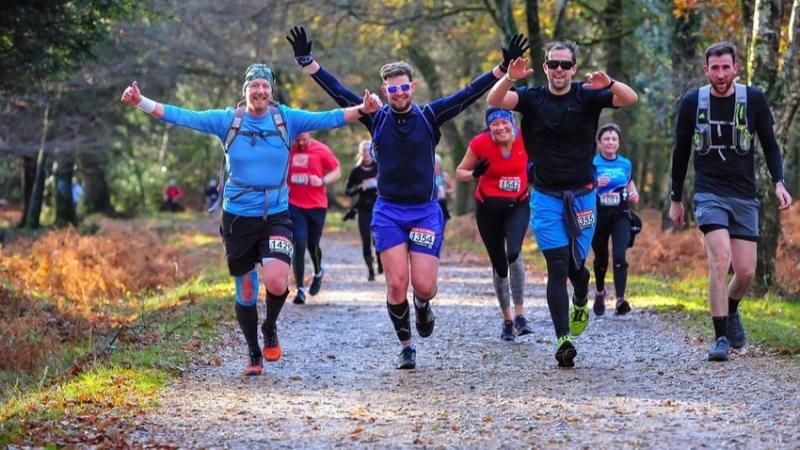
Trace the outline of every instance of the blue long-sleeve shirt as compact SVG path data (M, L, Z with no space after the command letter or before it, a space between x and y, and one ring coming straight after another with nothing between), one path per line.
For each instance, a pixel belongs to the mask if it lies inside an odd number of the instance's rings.
M232 214L250 217L259 217L264 215L265 195L270 196L267 200L268 214L278 213L288 209L288 187L263 191L248 191L246 187L258 187L277 186L282 184L288 162L289 152L281 137L277 135L252 139L248 136L238 135L231 144L226 157L227 177L234 182L227 184L224 190L223 209ZM170 105L164 105L163 120L168 123L206 133L216 135L223 144L235 114L235 109L194 111ZM311 112L279 105L285 119L289 142L293 142L298 134L308 131L340 127L346 123L343 110L339 109L322 112ZM278 132L273 119L268 113L260 117L255 117L246 112L239 131L270 132Z
M454 117L488 91L497 80L491 71L480 75L463 88L452 94L423 105L414 104L408 113L397 113L387 105L377 112L363 117L359 120L369 129L373 139L373 148L378 165L378 188L379 196L392 202L412 204L423 203L437 198L434 180L435 148L441 136L439 128L446 121ZM344 86L327 70L321 67L312 77L341 107L359 105L363 98Z

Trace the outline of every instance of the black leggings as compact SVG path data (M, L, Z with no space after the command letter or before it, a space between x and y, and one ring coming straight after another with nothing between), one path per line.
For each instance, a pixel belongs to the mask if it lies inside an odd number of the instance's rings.
M321 272L321 262L322 254L320 246L320 242L324 225L326 213L326 209L322 208L307 209L295 207L291 205L289 207L293 225L293 240L294 252L292 258L293 271L297 287L303 287L305 255L306 248L307 248L314 268L314 273L317 274Z
M627 270L626 253L630 239L630 222L620 211L613 211L606 215L600 210L598 224L593 238L592 245L594 256L593 266L597 291L602 291L605 287L605 277L608 267L608 248L609 238L611 239L612 247L614 285L617 298L624 298L627 280Z
M527 201L522 201L513 209L500 213L494 212L478 201L476 207L476 216L477 226L488 253L493 270L501 278L508 278L509 265L517 260L520 255L522 242L526 233L530 214L530 207Z
M581 306L586 303L590 276L589 272L584 266L584 260L580 260L580 268L575 268L570 253L569 247L556 248L543 251L547 264L548 279L547 284L547 299L557 338L569 334L569 301L566 281L568 277L574 289L575 303Z
M371 232L372 208L368 209L359 209L357 215L358 227L362 245L362 255L370 273L373 273L373 264L372 247L374 239ZM379 268L379 272L382 272L382 267L380 259L380 255L376 254L377 264Z

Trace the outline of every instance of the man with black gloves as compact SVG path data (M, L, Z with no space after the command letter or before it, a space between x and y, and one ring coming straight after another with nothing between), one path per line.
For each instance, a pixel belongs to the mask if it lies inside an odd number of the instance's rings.
M417 331L421 337L429 337L433 331L435 319L430 302L437 293L438 260L443 239L444 219L438 203L434 180L435 148L441 136L440 125L457 115L481 96L505 73L511 60L520 57L527 49L527 40L521 35L515 35L503 51L503 61L490 72L482 74L465 87L448 96L420 105L412 102L416 87L411 66L401 61L381 66L382 91L389 103L376 113L364 113L360 120L372 134L372 150L378 165L378 198L374 207L372 228L384 268L387 285L387 306L390 318L402 347L397 364L397 369L412 369L416 367L416 354L410 331L410 308L406 296L409 280L413 289ZM294 27L287 38L292 45L297 63L341 106L357 105L361 99L314 60L311 53L312 44L303 27Z
M594 173L595 137L599 116L603 108L626 106L636 103L639 97L631 88L601 71L588 73L586 84L572 81L578 69L577 60L578 45L571 41L551 41L545 47L545 62L541 65L548 79L547 85L508 91L515 82L534 73L527 66L528 60L520 57L512 62L505 77L492 88L487 99L490 106L518 111L522 114L521 129L529 159L534 165L529 179L535 188L530 201L532 212L530 226L545 257L548 271L547 300L558 340L555 357L560 367L573 367L577 352L570 335L579 336L588 324L587 296L590 275L584 265L591 243L596 221L596 196L594 190ZM566 281L568 277L574 288L573 307L570 312Z

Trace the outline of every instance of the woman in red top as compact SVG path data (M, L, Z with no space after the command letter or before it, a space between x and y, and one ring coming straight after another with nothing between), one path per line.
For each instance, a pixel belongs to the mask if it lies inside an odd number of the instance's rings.
M525 268L521 253L521 245L527 229L530 213L527 186L527 172L528 158L519 131L514 128L514 118L510 111L492 107L486 111L486 122L488 130L474 137L456 171L456 178L464 183L474 178L479 182L475 193L477 226L488 252L493 270L493 282L503 316L501 339L511 341L518 335L530 334L532 330L524 315L523 300ZM514 316L509 304L513 298Z

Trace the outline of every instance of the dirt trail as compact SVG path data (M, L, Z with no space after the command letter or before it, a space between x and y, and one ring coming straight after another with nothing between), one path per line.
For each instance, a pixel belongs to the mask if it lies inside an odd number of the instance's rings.
M536 332L510 343L499 340L500 322L488 266L454 264L445 257L440 272L440 293L433 306L438 319L433 336L425 340L417 339L418 369L410 372L393 369L398 346L386 310L383 278L368 284L357 238L348 234L325 237L323 245L326 276L322 292L301 307L287 302L278 325L285 356L278 362L266 364L264 376L249 378L240 377L246 347L233 322L219 353L222 365L195 367L166 391L159 411L137 419L127 444L137 447L167 445L192 448L324 448L345 446L402 448L416 446L452 448L475 447L486 448L553 447L586 448L800 448L800 371L796 363L746 349L724 365L706 363L707 346L652 313L637 310L625 317L591 317L588 330L576 340L579 353L574 371L555 368L553 331L544 296L544 279L528 271L527 314Z

